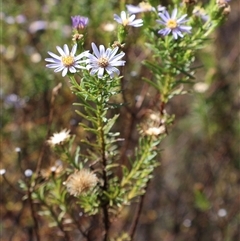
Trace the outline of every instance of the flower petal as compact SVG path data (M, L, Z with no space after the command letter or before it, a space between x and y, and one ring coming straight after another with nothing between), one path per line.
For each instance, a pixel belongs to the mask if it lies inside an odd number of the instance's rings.
M185 19L187 20L183 20L187 17L187 14L186 14L182 16L177 20L177 23L183 23L189 20Z
M100 57L105 57L105 47L102 45L99 46Z
M159 13L159 15L162 19L164 22L165 25L166 23L170 18L169 19L166 15L167 12L166 11L163 15L163 13Z
M76 73L76 71L75 67L71 66L70 65L69 70L71 73Z
M92 75L96 74L99 68L92 68L91 72L89 73Z
M47 64L46 67L49 68L58 68L60 66L57 64Z
M69 56L69 49L67 45L65 43L63 47L64 49L65 55L68 56Z
M60 54L62 56L66 56L66 55L62 48L58 46L56 46L56 48Z
M135 19L136 15L135 14L131 15L128 19L130 23L131 22Z
M114 20L118 22L120 24L122 24L122 20L121 17L116 14L114 14Z
M49 55L56 59L61 60L61 56L57 56L57 55L51 52L48 52Z
M75 44L72 48L70 55L73 56L76 54L77 46L77 44Z
M96 45L95 44L95 43L90 44L92 45L92 47L93 51L97 58L98 57L99 59L100 55L99 51Z
M67 72L68 72L68 68L66 67L65 67L62 72L62 77L66 76Z
M55 63L61 63L61 61L57 59L51 58L45 58L45 61Z
M176 9L178 8L175 8L172 13L171 18L172 19L176 19L178 10Z
M98 77L101 78L103 77L104 72L104 68L100 67L98 71Z
M120 71L116 68L111 66L107 66L109 67L106 67L106 70L108 74L112 77L114 77L114 75L119 75L120 73Z
M123 21L127 19L127 15L125 11L122 11L120 15L122 20L123 20Z

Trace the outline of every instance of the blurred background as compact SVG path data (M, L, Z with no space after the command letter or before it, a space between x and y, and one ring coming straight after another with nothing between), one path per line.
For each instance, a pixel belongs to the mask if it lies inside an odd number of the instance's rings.
M174 98L167 108L168 112L177 116L169 135L161 145L162 150L160 161L161 165L155 170L154 179L150 182L144 202L143 210L135 237L137 241L186 241L237 241L240 237L240 194L239 190L240 178L240 157L239 146L240 136L239 61L240 43L239 34L240 13L238 1L230 1L231 11L225 23L211 36L212 40L198 53L196 63L204 66L196 71L196 79L190 94ZM65 128L70 128L72 133L78 134L78 119L71 104L76 100L70 90L67 77L63 79L60 74L55 74L44 66L48 51L57 53L55 46L71 45L71 16L78 15L87 16L90 20L86 40L86 49L90 49L90 42L107 45L116 39L116 26L113 20L113 13L120 14L119 5L124 6L125 1L109 0L106 5L104 0L95 1L91 0L72 1L54 0L13 0L2 3L0 15L1 27L1 84L0 89L1 113L1 148L0 152L1 164L0 169L6 169L7 180L18 189L18 180L23 177L23 170L28 169L34 170L49 129L53 133ZM1 187L0 206L1 216L0 237L2 241L12 240L19 241L33 240L31 232L32 221L28 205L19 193L14 191L1 176ZM130 104L129 108L133 110L136 97L142 91L141 70L140 62L146 56L142 49L142 39L139 31L132 30L132 37L126 46L128 63L124 70L125 97ZM59 240L45 224L41 228L43 240ZM128 126L129 110L122 108L119 129L123 126ZM60 83L64 84L55 99L54 106L50 106L52 89ZM49 150L44 151L43 168L48 166L53 160ZM128 135L129 149L136 143L136 134ZM121 219L128 217L130 209L126 208ZM128 229L129 222L123 222L118 226ZM53 117L49 128L49 111L53 110ZM127 4L138 4L138 1L128 1ZM166 6L168 1L158 3ZM22 149L20 154L16 148Z

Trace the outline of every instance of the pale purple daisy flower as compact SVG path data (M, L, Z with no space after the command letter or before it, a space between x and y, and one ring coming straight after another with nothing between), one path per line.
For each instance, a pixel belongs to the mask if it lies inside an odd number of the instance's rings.
M165 28L158 31L158 33L163 35L165 36L171 33L171 31L175 40L176 38L177 40L178 36L183 37L183 32L191 33L191 31L192 27L183 25L181 25L189 20L185 19L187 16L187 14L184 15L177 19L177 9L174 9L170 17L168 11L163 12L158 14L162 20L155 20L159 23L166 26L165 27Z
M55 68L54 72L58 72L62 71L62 75L64 78L68 72L75 73L77 72L77 69L85 69L85 67L79 64L87 62L85 61L87 60L79 60L81 59L86 56L86 55L88 51L86 51L76 56L75 56L77 48L77 45L75 44L70 53L68 46L65 44L63 47L63 49L58 46L56 48L60 54L60 56L57 55L51 52L48 52L48 54L53 58L46 58L45 61L49 62L51 62L45 66L48 68Z
M162 12L166 11L166 7L162 6L163 5L159 5L158 4L157 9L158 12Z
M155 8L150 5L149 3L145 2L140 2L138 6L132 5L126 5L127 9L128 12L133 14L138 13L144 12L155 11Z
M72 27L76 29L83 29L87 26L89 19L87 17L83 17L79 15L77 16L73 16L71 17L72 21Z
M136 15L133 15L135 14L129 16L125 11L122 11L119 17L117 14L114 14L114 20L118 22L118 23L124 25L122 26L126 26L139 27L143 25L143 20L141 19L137 19L135 20Z
M111 78L120 74L120 71L115 67L118 66L124 66L126 61L120 60L120 59L126 54L122 52L118 54L117 53L119 48L117 47L113 49L109 48L108 47L105 51L105 47L103 45L99 45L99 50L95 44L96 43L92 43L93 54L88 53L87 55L88 59L86 61L87 65L86 67L89 71L91 68L90 74L93 75L97 73L98 73L98 78L102 78L104 74L104 70L105 71L109 74Z
M196 6L193 10L193 15L194 15L201 18L202 20L206 22L207 21L209 20L209 15L207 15L206 11L202 8L198 6Z

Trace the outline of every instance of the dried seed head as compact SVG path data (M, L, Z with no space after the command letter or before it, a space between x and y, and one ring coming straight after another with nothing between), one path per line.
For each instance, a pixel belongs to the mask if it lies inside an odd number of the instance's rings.
M218 6L218 7L223 8L227 7L228 5L229 0L216 0L216 2Z
M71 195L77 196L83 194L87 192L92 188L97 185L98 180L97 176L93 173L86 169L81 169L83 170L76 170L75 173L71 174L68 178L63 184L66 186L67 190L70 194Z
M227 5L223 10L223 14L226 15L227 15L231 12L231 8L230 5Z
M162 126L158 127L152 127L148 128L145 132L146 135L153 136L157 136L166 132L166 130L165 126Z

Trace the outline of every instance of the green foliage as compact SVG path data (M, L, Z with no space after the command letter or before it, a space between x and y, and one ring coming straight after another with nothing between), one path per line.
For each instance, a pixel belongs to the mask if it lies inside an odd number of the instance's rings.
M144 194L145 192L145 188L148 182L152 177L153 169L160 164L156 162L157 151L157 147L161 140L154 140L148 137L144 137L139 139L139 147L136 152L135 160L130 162L132 163L130 170L126 167L123 166L123 177L121 182L121 186L124 190L124 203L130 203L132 199Z
M209 201L204 193L198 190L195 190L194 194L195 198L195 204L196 208L197 208L202 211L207 211L211 206L210 202Z

